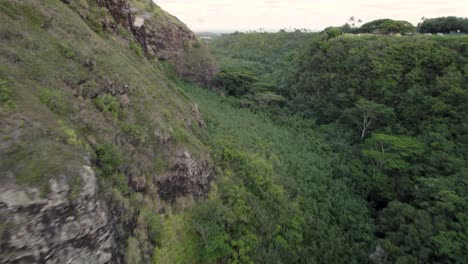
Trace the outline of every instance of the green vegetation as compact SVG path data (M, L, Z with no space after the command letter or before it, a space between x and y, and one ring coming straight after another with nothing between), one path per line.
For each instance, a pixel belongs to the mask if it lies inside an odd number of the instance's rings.
M1 106L7 111L16 109L16 105L12 98L13 92L11 87L7 81L2 79L0 79L0 102Z
M339 186L337 179L342 179L350 189L339 193L353 192L360 197L348 205L343 216L355 218L358 211L367 227L355 234L356 228L342 229L344 239L338 239L319 251L323 259L316 259L317 262L363 262L384 259L392 263L436 262L441 263L463 263L467 232L466 227L467 190L466 185L467 147L465 127L467 123L468 80L467 57L468 37L437 37L415 36L406 37L342 35L332 27L321 34L311 34L306 48L300 46L293 52L281 52L261 60L273 62L280 57L283 66L274 70L283 78L272 78L273 85L286 100L284 107L261 108L271 115L277 126L296 127L294 142L288 142L286 135L276 145L296 146L294 151L280 151L279 161L304 167L299 157L287 162L290 153L299 153L300 145L313 145L312 142L300 142L300 134L311 129L322 146L313 148L315 152L328 148L330 157L334 157L334 168L304 169L316 172L332 171L333 183ZM224 36L212 42L221 61L229 61L241 69L258 62L257 57L249 55L264 52L246 43L242 34ZM286 260L299 263L310 245L318 242L326 246L329 237L333 241L333 235L310 231L312 223L304 222L301 244L305 249L297 247L299 260L289 255ZM303 220L310 219L307 205L322 200L314 196L308 196L291 187L291 183L279 182L289 196L298 195L300 214ZM217 234L217 251L211 252L216 256L226 254L225 244L233 234L228 231L211 231ZM229 105L246 107L258 112L258 104L253 100L249 105L233 99L224 99ZM210 216L211 226L228 226L235 231L231 224L222 224L217 218L224 219L221 209L211 210L220 216ZM268 137L257 128L259 121L242 121L251 125L258 143ZM290 166L283 175L301 186L301 178ZM222 143L233 141L238 145L254 135L243 135L238 142L232 137ZM348 255L349 244L360 245L354 251L363 255ZM256 255L263 251L258 248L249 257L255 261L268 259L265 255L255 260ZM258 67L257 76L268 76L268 67ZM265 39L264 33L251 33L250 39ZM218 130L226 120L233 118L218 118L215 123ZM278 40L268 45L287 46L287 41ZM312 191L321 182L313 177L314 186L306 186ZM342 228L348 225L343 222L333 222ZM325 222L323 229L331 230L330 223ZM256 147L248 147L248 153L256 152ZM252 247L255 243L244 240L244 244ZM388 27L384 33L397 33ZM265 237L255 235L259 241L265 241ZM234 253L229 252L231 260L237 258ZM314 159L310 164L324 164ZM383 20L373 24L386 25ZM294 245L294 240L286 240L288 244ZM327 207L320 206L322 214ZM282 259L281 253L273 259ZM236 166L235 172L244 171ZM323 198L330 204L333 199ZM230 111L222 110L215 113L225 113ZM254 192L243 182L248 191ZM340 256L335 259L324 256ZM233 130L240 131L238 124ZM230 192L224 190L222 197ZM229 41L229 47L222 44ZM250 196L244 193L238 197ZM269 129L270 136L274 129ZM228 130L223 134L233 133Z
M109 175L116 171L119 165L123 162L123 158L121 153L119 153L117 148L113 145L108 143L99 146L96 148L97 164L100 168L104 174Z
M39 92L39 98L41 102L45 105L53 112L59 115L63 115L70 111L69 109L69 105L67 105L67 101L63 92L59 90L50 89L46 88L42 88Z
M366 191L366 196L376 216L375 234L378 238L378 243L389 255L389 260L397 262L440 262L448 257L458 263L464 258L455 245L462 243L467 231L460 227L466 225L466 189L454 186L464 186L466 167L466 145L464 127L468 119L463 101L468 100L466 63L468 58L464 52L468 44L468 38L434 38L420 37L404 38L372 37L360 38L340 37L328 41L326 45L312 45L302 58L302 65L294 71L294 80L301 80L290 84L299 91L292 108L311 110L310 116L316 119L318 125L325 126L340 138L344 138L355 151L361 150L361 163L369 178L355 182ZM439 196L429 190L428 182L440 184ZM446 232L452 234L450 244L439 243ZM452 208L454 214L445 214L446 206ZM447 204L438 199L452 199ZM451 249L450 253L442 253L447 247Z
M101 94L96 98L94 99L94 103L97 108L101 111L105 113L109 113L114 119L118 119L123 117L123 111L116 97L113 96L108 94Z
M121 128L126 137L134 144L138 144L143 143L148 139L147 130L145 126L139 125L135 125L123 124Z
M115 33L110 25L118 25L107 8L99 7L95 0L66 1L54 0L22 1L6 0L0 2L0 179L2 186L33 187L39 189L44 197L48 196L52 179L70 185L70 196L74 198L81 193L81 176L83 166L91 166L96 173L101 199L116 218L115 232L121 235L119 245L122 250L122 256L116 256L125 261L126 247L130 258L150 264L157 245L163 246L160 237L172 232L161 230L161 224L168 228L172 226L171 220L165 220L165 215L174 210L171 204L158 196L158 181L172 169L175 149L188 150L192 157L209 161L209 149L201 140L202 130L189 125L197 122L191 114L193 102L182 96L177 87L167 81L162 65L156 60L147 59L132 33L121 30ZM167 17L166 23L171 23L169 15L154 5L154 12ZM177 131L184 139L178 142L172 138L171 131ZM149 1L139 1L138 6L149 6ZM182 219L179 211L175 217ZM188 223L181 220L183 227Z
M386 34L394 34L398 33L403 34L415 33L416 29L410 22L404 21L397 21L390 19L378 19L380 20L375 20L364 24L356 30L356 33L363 33Z
M317 37L316 34L305 33L299 32L261 33L234 33L213 39L210 43L214 50L217 58L220 63L221 70L211 84L218 89L229 95L244 99L250 105L266 105L271 104L276 105L282 103L283 99L279 94L278 84L284 83L286 81L282 72L287 66L291 58L309 41Z
M90 0L74 1L45 0L31 1L5 0L0 3L0 138L0 183L38 187L46 196L51 180L66 180L72 187L71 196L79 194L81 168L90 164L97 173L100 192L115 220L112 226L118 240L119 260L137 263L466 263L468 229L467 159L468 155L468 38L464 36L390 36L398 33L412 35L414 27L406 22L387 19L370 22L359 28L328 28L322 33L285 32L273 33L238 33L221 36L210 42L222 69L210 84L211 90L180 81L174 66L147 57L131 32L123 27L111 28L105 26L116 22L109 11ZM175 185L173 201L160 198L161 184L168 179L188 185L210 184L211 192L198 195L179 195ZM142 14L149 11L156 20L144 23L184 25L150 1L132 0L131 4ZM213 166L215 174L213 182L194 183L184 178L187 170L197 170L200 163L208 174ZM437 25L455 19L427 20L418 27L420 32L454 32L457 27ZM207 55L202 42L185 41L189 61L200 62ZM196 162L179 154L187 151Z
M423 33L434 33L432 34L441 33L463 33L468 34L468 18L455 17L451 16L449 17L443 17L427 19L424 19L424 21L418 25L418 32Z
M213 81L213 84L217 87L221 88L227 95L239 97L245 95L250 92L251 87L259 80L251 73L244 71L231 71L223 70L219 72Z
M130 42L129 45L130 49L133 50L138 57L143 58L144 56L144 52L140 44L135 42Z
M284 120L284 125L275 124L265 113L254 114L248 109L240 109L215 93L187 85L186 90L199 105L207 123L210 139L218 165L222 174L218 179L218 191L212 194L211 198L195 208L193 215L193 228L196 232L201 249L198 257L201 264L218 260L230 261L234 263L299 262L306 259L313 262L341 262L345 260L361 262L366 260L370 247L372 225L370 215L365 202L347 186L350 181L349 170L338 155L331 152L330 148L313 130L298 127L292 120Z
M69 59L71 59L75 58L76 54L73 50L68 44L64 42L60 42L58 46L59 51L61 52L63 56Z

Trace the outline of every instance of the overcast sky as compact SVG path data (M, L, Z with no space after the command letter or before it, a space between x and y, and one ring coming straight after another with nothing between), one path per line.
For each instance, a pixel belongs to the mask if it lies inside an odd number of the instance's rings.
M346 23L351 16L361 19L365 22L380 18L389 18L409 21L416 25L422 17L455 16L468 17L468 0L287 0L283 1L277 0L153 0L164 9L177 17L195 31L216 30L256 30L263 28L270 30L275 30L283 28L305 28L315 30L320 30L331 25L337 26Z

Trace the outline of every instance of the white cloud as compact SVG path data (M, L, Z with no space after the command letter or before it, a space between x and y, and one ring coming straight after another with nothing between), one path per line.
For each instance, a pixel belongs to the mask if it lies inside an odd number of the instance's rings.
M176 16L194 30L243 30L264 28L274 30L282 28L307 28L315 30L319 30L331 25L342 25L352 16L363 19L364 22L380 18L389 18L405 20L417 24L421 17L453 16L468 16L468 0L355 0L290 0L286 1L274 0L232 0L228 1L214 0L154 0L165 10Z

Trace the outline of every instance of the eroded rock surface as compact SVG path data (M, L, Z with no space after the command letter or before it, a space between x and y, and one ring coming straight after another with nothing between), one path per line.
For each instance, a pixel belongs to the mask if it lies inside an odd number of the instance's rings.
M0 263L110 263L112 259L112 233L109 227L109 217L103 205L97 197L97 183L93 170L88 166L83 166L81 173L81 187L77 193L73 192L68 182L57 180L50 180L49 185L50 190L47 197L41 197L39 191L35 188L30 188L19 186L13 183L7 184L0 187L0 218L2 225L0 229L1 238L0 243Z
M169 62L174 66L177 73L182 78L205 85L209 83L219 70L217 63L205 44L201 42L189 28L175 17L167 13L159 7L154 5L151 10L143 10L136 7L131 0L96 0L101 7L106 7L114 18L116 25L108 25L108 27L115 29L117 25L123 26L131 31L136 39L141 45L147 55L156 57Z
M179 149L175 154L172 161L173 165L171 169L159 182L159 193L164 199L174 201L177 197L182 196L190 195L196 198L204 197L209 191L211 186L211 182L214 176L214 172L212 166L207 161L195 159L187 150Z

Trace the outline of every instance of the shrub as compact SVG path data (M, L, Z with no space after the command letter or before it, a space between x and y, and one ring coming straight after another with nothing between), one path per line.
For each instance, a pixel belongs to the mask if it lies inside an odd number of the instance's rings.
M107 94L101 94L96 98L94 99L94 103L97 108L102 112L106 112L111 114L114 119L118 119L122 117L123 117L123 112L118 101L114 96Z
M144 143L146 140L147 132L145 127L138 125L131 125L125 124L121 126L121 128L123 132L133 144Z
M60 44L59 42L58 48L60 52L65 58L72 59L76 57L76 53L73 50L67 43L63 42L61 42Z
M121 193L123 194L127 194L130 191L127 180L127 176L125 174L121 173L116 173L112 175L113 186Z
M69 107L66 102L65 97L62 91L48 88L42 88L39 92L39 98L41 102L45 105L53 112L60 115L64 115L69 109Z
M131 36L131 32L124 27L118 27L117 31L118 35L123 36L121 37L127 38Z
M144 211L144 219L146 223L147 227L147 233L148 237L153 244L156 245L160 245L161 243L161 235L163 227L162 224L160 216L156 214L146 211Z
M134 51L134 52L138 57L143 58L144 56L144 52L140 44L135 42L130 42L129 47L130 49Z
M96 148L97 164L104 174L109 175L116 171L119 165L122 163L123 159L122 155L115 146L109 143L105 143L107 144L100 145Z

